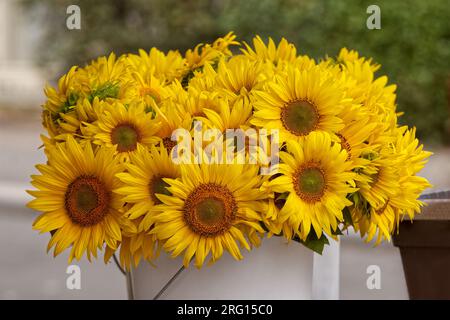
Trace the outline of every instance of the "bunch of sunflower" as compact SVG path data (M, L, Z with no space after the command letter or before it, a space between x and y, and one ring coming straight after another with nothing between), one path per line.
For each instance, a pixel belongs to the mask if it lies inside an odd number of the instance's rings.
M251 44L237 42L234 35L230 33L210 44L200 44L183 55L176 51L162 52L156 48L136 54L102 57L82 68L74 67L59 80L57 88L47 87L45 92L48 99L43 106L43 125L49 134L42 138L48 162L37 166L41 175L33 175L31 184L38 190L28 192L35 197L27 206L42 212L32 226L41 232L51 232L48 250L54 247L55 256L70 247L69 261L87 256L89 260L102 251L107 262L118 249L121 263L127 268L138 265L141 260L153 261L162 249L176 257L183 254L185 267L193 261L200 268L208 256L213 263L226 251L238 260L242 258L241 250L258 246L264 236L282 236L302 243L319 252L330 238L336 240L345 228L354 227L367 241L389 239L403 217L413 218L423 204L418 198L424 189L430 186L427 180L416 175L423 167L429 156L415 137L415 130L397 124L395 85L388 85L387 76L374 77L379 65L353 51L342 49L338 56L317 61L297 53L295 46L284 39L277 45L271 38L267 44L258 35ZM280 138L278 171L263 176L258 163L175 163L171 156L177 142L171 139L172 131L181 128L191 132L195 121L202 121L205 128L214 128L224 133L227 129L275 130Z

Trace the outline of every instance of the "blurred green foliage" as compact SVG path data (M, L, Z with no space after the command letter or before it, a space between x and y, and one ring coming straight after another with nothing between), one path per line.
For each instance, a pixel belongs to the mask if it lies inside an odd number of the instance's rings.
M398 85L398 109L405 112L400 122L417 126L419 136L433 143L450 143L450 8L448 0L425 1L421 0L399 1L377 0L376 4L381 8L381 30L370 30L366 28L367 8L374 1L356 0L347 1L287 0L177 0L113 0L109 1L69 0L24 0L30 10L42 9L46 35L38 59L42 64L58 61L63 69L73 64L83 64L93 58L113 51L117 53L136 52L138 48L149 48L155 45L163 50L178 49L183 52L197 43L209 41L233 29L240 39L248 41L256 34L266 37L270 36L277 40L283 37L296 44L299 52L318 58L328 55L336 55L341 47L356 49L364 56L370 56L383 66L377 74L388 74L390 82ZM66 9L69 4L77 4L81 7L82 29L71 31L65 27Z

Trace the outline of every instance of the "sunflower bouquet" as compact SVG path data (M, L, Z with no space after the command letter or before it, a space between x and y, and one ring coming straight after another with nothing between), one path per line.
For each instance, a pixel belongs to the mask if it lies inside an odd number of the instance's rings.
M51 235L47 250L54 248L54 256L70 248L69 261L85 256L90 260L102 251L106 263L118 250L123 267L137 266L141 260L154 261L162 249L175 257L183 255L185 267L192 262L200 268L208 256L210 263L218 260L226 251L236 259L242 259L241 249L249 250L260 245L263 237L280 236L299 242L318 252L331 240L337 240L344 230L353 227L367 241L389 240L404 217L414 218L424 204L417 197L430 185L427 180L417 175L430 156L415 137L415 129L397 124L395 85L389 84L386 76L374 76L380 66L352 51L343 48L337 57L326 57L318 61L297 53L296 47L283 38L277 45L271 38L266 44L258 35L251 44L237 42L232 32L210 44L200 44L183 55L176 51L162 52L156 48L136 54L102 57L83 67L72 67L59 81L56 89L48 85L42 115L43 125L48 134L41 137L48 162L36 166L40 174L32 176L31 184L37 189L28 192L35 198L27 206L43 213L34 221L33 228ZM236 135L230 138L228 132L244 132L244 145L236 145ZM223 146L233 151L225 156L220 151ZM212 140L211 129L215 138L213 147L207 142ZM180 132L184 133L183 143L178 140Z

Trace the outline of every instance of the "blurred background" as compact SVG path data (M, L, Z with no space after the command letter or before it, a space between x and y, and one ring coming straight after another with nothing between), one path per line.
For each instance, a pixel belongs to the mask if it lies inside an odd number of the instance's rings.
M417 128L419 137L434 154L423 173L437 189L450 188L450 7L447 0L376 1L276 0L114 0L97 2L85 0L0 0L0 299L92 298L123 299L127 298L125 278L113 264L79 262L82 272L82 290L66 290L67 256L62 255L55 259L44 252L49 235L40 235L30 229L36 213L23 207L29 199L24 190L28 188L30 174L35 173L34 165L46 161L40 146L40 105L44 102L43 88L46 82L53 84L72 65L83 65L95 57L110 53L137 52L138 48L149 49L155 45L163 50L178 49L182 52L200 42L208 42L231 31L235 32L240 40L250 42L255 33L278 41L282 36L296 44L299 52L318 58L336 55L341 47L358 50L362 56L370 56L383 67L377 73L388 75L390 82L398 85L398 110L406 112L399 120ZM407 299L407 293L399 251L389 243L373 248L371 244L365 244L354 234L341 240L340 285L340 297L344 299ZM366 286L368 265L379 265L382 273L382 286L380 290L368 290ZM68 30L66 26L67 6L77 4L81 10L81 30ZM377 4L381 10L381 30L370 30L366 28L367 6Z

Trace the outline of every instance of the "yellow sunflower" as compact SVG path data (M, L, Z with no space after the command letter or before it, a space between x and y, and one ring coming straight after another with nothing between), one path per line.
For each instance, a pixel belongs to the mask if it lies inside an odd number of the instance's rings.
M373 149L380 146L373 144L369 144L370 137L375 129L379 126L378 123L370 122L370 116L359 105L347 108L341 112L340 117L343 121L345 126L336 134L338 137L342 148L346 150L348 159L353 164L352 168L361 168L368 164L370 161L363 156L373 151Z
M48 130L50 137L59 140L63 140L66 134L79 133L80 127L80 123L85 121L89 122L94 121L95 112L92 111L92 106L100 101L110 102L114 100L118 99L126 103L131 99L134 93L133 82L129 70L129 66L124 56L117 58L113 53L107 57L101 57L91 63L83 68L74 67L70 69L68 73L59 80L58 90L48 86L45 91L48 99L44 105L43 116L43 121L44 127Z
M245 55L253 60L268 61L276 65L280 61L284 61L292 63L296 61L297 55L296 48L294 44L290 43L284 38L282 38L278 46L275 43L272 38L269 38L267 47L264 42L260 36L256 36L253 40L254 50L251 46L244 42L245 49L241 49L244 55Z
M69 72L61 77L58 82L58 86L56 89L48 85L46 87L44 91L47 99L43 106L43 125L49 133L50 137L54 137L60 134L61 131L60 124L63 121L60 116L73 110L77 104L79 100L88 95L90 90L89 86L89 82L84 72L82 72L81 68L74 66L69 71Z
M208 159L203 159L203 161L220 161L222 152L224 157L232 157L239 163L243 163L246 161L245 157L249 155L250 145L257 149L252 149L252 163L254 164L258 156L263 157L264 153L261 147L262 141L258 141L257 131L250 128L249 120L252 113L252 106L246 99L238 99L232 106L229 101L221 98L219 101L218 111L205 108L203 110L204 117L195 118L201 122L202 126L203 145L202 146L208 155ZM235 153L229 150L245 150L245 152ZM242 129L242 136L235 130Z
M121 56L117 58L115 54L111 53L108 57L101 57L91 63L81 70L85 75L89 82L90 93L88 98L91 100L97 97L101 100L119 99L124 103L128 103L133 96L133 81L131 75L129 64L125 56Z
M364 58L366 57L360 57L359 53L357 51L353 50L349 50L345 47L340 50L340 51L337 57L337 62L345 66L346 64L351 63L355 63L361 64L366 62L369 64L371 72L375 72L381 67L379 64L373 63L371 58L369 59Z
M232 104L226 100L220 100L217 111L205 108L203 112L206 116L198 118L203 121L210 128L215 128L220 130L220 132L225 133L227 129L237 129L249 127L249 120L252 113L252 107L250 103L244 100L239 100Z
M201 70L195 71L193 73L193 77L189 81L187 87L196 89L198 91L203 92L207 91L208 92L214 92L216 83L217 72L214 66L207 62L206 62Z
M255 232L262 233L264 232L260 225L261 215L256 211L258 207L257 202L266 196L259 190L260 180L257 166L241 165L203 165L181 165L181 179L163 179L170 185L168 189L172 196L161 194L156 196L163 202L160 206L160 212L155 219L155 226L150 232L157 235L158 239L164 241L163 247L175 257L184 252L184 266L188 266L195 254L195 264L199 269L203 264L207 256L211 253L211 262L215 261L221 257L225 249L236 259L242 259L242 255L236 242L249 251L250 246L246 239L244 234L250 234L250 241L254 240Z
M130 54L126 57L133 70L143 70L146 72L150 72L158 79L164 80L164 84L167 84L176 79L181 80L185 67L185 60L178 51L171 50L166 54L154 47L153 47L148 53L140 48L139 55L134 54Z
M399 159L389 146L383 146L381 150L377 153L370 153L371 161L358 171L359 175L357 182L358 191L371 207L377 208L385 204L386 201L391 197L395 196L399 191L400 186L399 181L399 174L398 169L399 163Z
M43 106L44 110L47 110L54 114L58 114L76 103L79 97L84 95L89 91L88 84L88 79L78 66L73 66L69 71L58 80L58 85L56 89L48 85L45 87L44 92L47 97L47 100Z
M354 184L354 175L351 171L351 163L347 161L347 152L337 143L333 143L329 135L323 132L313 132L300 143L293 140L287 142L287 152L280 152L282 162L279 167L281 175L270 181L268 185L272 191L282 194L288 193L285 203L279 212L279 220L283 225L283 233L286 238L291 239L294 235L298 235L304 241L309 233L312 226L316 234L320 239L323 231L330 235L335 231L339 222L343 221L343 209L353 203L347 199L347 195L355 191Z
M396 142L389 148L383 149L378 158L371 163L377 169L376 173L371 175L368 181L358 181L357 184L361 185L360 193L368 203L361 202L355 203L352 213L356 229L360 231L361 236L367 236L366 241L370 241L377 235L376 245L384 239L390 240L390 236L398 226L401 219L406 215L412 220L424 204L418 198L423 191L431 186L425 178L415 175L422 169L431 153L424 150L415 137L415 129L408 130L405 126L395 130L397 135Z
M151 109L151 102L147 99L152 99L155 103L159 104L163 100L167 99L173 95L172 91L168 89L165 83L164 79L158 78L154 76L154 70L140 70L132 72L132 75L136 82L136 96L143 100L149 109Z
M152 118L151 114L145 112L144 104L137 102L126 106L119 102L113 104L105 106L102 113L97 121L91 124L87 124L86 133L92 137L94 143L101 146L111 147L115 147L116 153L121 161L129 161L130 156L136 149L139 144L150 146L160 142L156 134L160 128L159 122Z
M345 84L345 89L349 97L353 99L354 103L359 104L365 111L370 120L370 123L377 123L377 127L373 131L370 140L371 143L382 144L385 137L385 131L397 128L397 118L399 114L396 111L396 85L388 85L388 78L385 76L375 78L374 70L377 68L369 62L363 59L346 61L341 67L333 70L339 70L339 73L346 78Z
M222 100L217 92L213 91L200 91L193 87L189 87L187 93L186 91L184 95L180 89L176 91L177 103L181 105L183 109L187 111L193 118L201 117L205 117L204 109L208 109L217 111L221 108L219 106Z
M163 144L158 147L153 146L149 149L138 144L136 152L130 156L131 162L126 164L127 171L116 175L122 181L123 185L114 191L122 196L122 200L129 205L126 214L132 220L143 217L142 223L138 229L148 231L152 225L154 212L154 206L161 203L155 194L163 194L170 195L170 192L165 188L169 185L162 179L169 178L177 179L180 175L179 167L174 164Z
M120 243L119 261L122 267L128 271L133 267L136 268L142 259L151 262L158 257L160 249L160 245L159 245L155 235L148 234L147 232L138 230L140 224L143 218L140 218L133 221L135 229L129 232L123 231L122 234L122 239ZM116 251L106 246L104 257L105 264L108 263L115 252Z
M289 67L285 75L277 75L274 80L267 83L266 90L254 90L253 103L256 110L251 123L258 127L269 129L279 129L280 141L299 140L314 131L323 131L333 134L338 132L344 128L343 122L339 115L345 105L352 101L345 98L343 89L338 85L339 81L323 68L317 67L301 71L296 68Z
M412 220L416 212L419 213L424 203L418 199L422 191L431 186L426 179L416 176L400 176L399 181L400 187L395 194L389 196L385 201L374 206L355 205L351 210L355 230L360 232L361 237L366 237L366 241L369 242L376 237L375 245L379 244L382 240L386 240L390 241L391 236L398 227L399 223L404 215L408 215Z
M215 78L216 84L215 89L219 91L226 98L234 102L239 98L248 98L252 91L253 90L259 88L267 77L264 73L265 69L260 61L253 61L241 56L236 56L227 61L223 59L219 61L216 79Z
M211 44L198 44L194 49L190 49L186 51L185 56L188 71L191 71L201 67L206 63L213 63L218 61L222 57L230 56L231 54L229 47L233 45L239 45L239 42L235 41L236 37L232 31L222 38L218 38Z
M164 146L168 152L172 152L172 149L177 145L177 141L172 141L172 135L174 130L182 128L188 130L186 131L191 131L192 123L192 117L190 113L183 107L178 104L171 99L167 99L159 108L154 102L153 109L157 112L155 120L161 124L159 129L156 134L162 142Z
M57 131L51 137L54 143L66 140L68 136L72 136L83 143L90 140L86 139L84 130L85 124L89 124L96 121L107 103L96 98L91 101L87 98L79 99L74 109L66 113L60 113L60 118L56 121L58 126Z
M132 229L121 211L121 199L112 191L120 186L120 181L114 176L122 170L122 166L114 157L114 149L99 148L95 154L90 143L83 147L72 138L68 137L67 142L58 144L49 150L48 164L36 166L42 174L32 176L32 185L39 190L28 191L35 199L28 203L28 207L43 212L35 221L33 225L33 229L43 232L54 232L48 245L48 250L55 246L54 256L59 254L68 247L72 245L69 262L75 257L78 261L86 251L87 259L97 256L97 249L102 249L104 244L114 250L121 239L121 226Z

